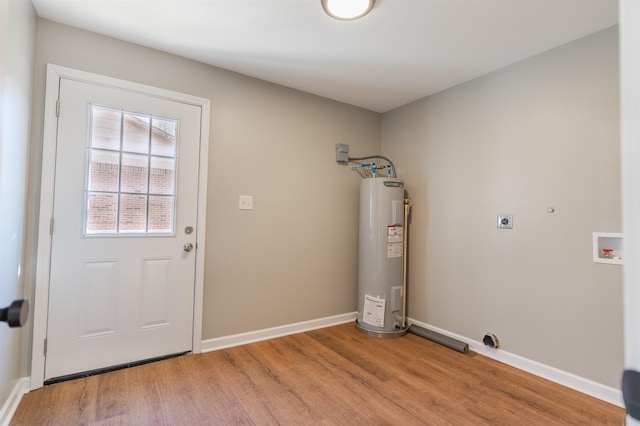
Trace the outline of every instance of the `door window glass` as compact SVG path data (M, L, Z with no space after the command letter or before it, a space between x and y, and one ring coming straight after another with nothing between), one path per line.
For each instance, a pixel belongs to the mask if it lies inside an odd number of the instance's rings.
M86 193L85 235L165 235L174 233L175 215L175 185L177 134L178 121L98 106L91 106L90 140L88 146L88 167Z

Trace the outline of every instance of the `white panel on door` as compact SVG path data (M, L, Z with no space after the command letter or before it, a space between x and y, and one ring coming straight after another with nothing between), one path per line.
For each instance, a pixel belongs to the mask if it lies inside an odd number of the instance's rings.
M169 299L171 268L172 258L164 258L150 259L148 258L143 260L142 306L142 329L154 327L165 326L171 324L168 317L170 300Z
M84 312L82 316L84 320L81 327L81 338L100 336L115 333L116 304L118 288L118 260L110 261L85 261L82 268L83 304L82 304Z

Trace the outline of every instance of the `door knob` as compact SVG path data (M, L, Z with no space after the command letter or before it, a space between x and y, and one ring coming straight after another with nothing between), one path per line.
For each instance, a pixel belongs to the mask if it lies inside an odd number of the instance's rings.
M23 299L13 301L9 307L0 309L0 321L8 323L9 327L22 327L26 322L28 317L29 309L29 304L27 300Z
M189 252L191 252L193 249L193 244L191 243L186 243L183 247L184 251Z

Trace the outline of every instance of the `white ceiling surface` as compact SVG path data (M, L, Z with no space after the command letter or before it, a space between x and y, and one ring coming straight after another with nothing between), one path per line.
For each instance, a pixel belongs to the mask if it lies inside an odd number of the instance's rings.
M33 0L37 16L182 56L244 74L379 112L384 112L618 23L618 0L378 0L370 15L355 21L340 21L329 18L323 11L320 0Z

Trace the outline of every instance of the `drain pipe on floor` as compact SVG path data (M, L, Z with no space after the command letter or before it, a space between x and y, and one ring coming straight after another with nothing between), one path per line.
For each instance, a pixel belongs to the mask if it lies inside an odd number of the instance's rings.
M455 339L448 336L443 335L434 331L423 328L416 325L411 325L408 331L411 333L445 346L462 353L468 353L468 344Z

